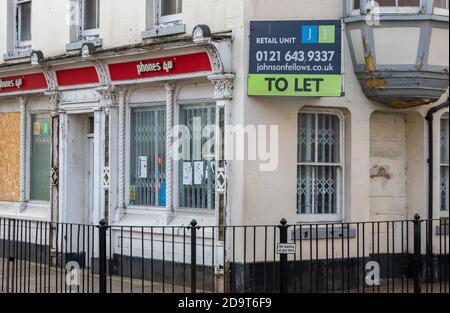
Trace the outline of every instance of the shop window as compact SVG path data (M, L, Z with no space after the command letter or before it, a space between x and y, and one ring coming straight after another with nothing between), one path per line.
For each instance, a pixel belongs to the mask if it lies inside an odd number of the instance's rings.
M184 149L182 152L182 157L179 163L179 193L178 197L179 201L179 207L186 208L215 209L215 179L214 156L214 145L212 145L212 149L208 149L208 144L214 142L214 132L204 131L215 126L215 106L186 106L181 108L180 113L180 124L188 129L190 136L185 136ZM206 133L213 133L208 137Z
M81 8L82 30L82 36L90 36L97 35L98 33L100 17L99 16L99 8L100 0L82 0Z
M441 136L440 145L441 149L440 166L441 168L440 187L441 211L448 213L449 209L449 148L449 119L447 113L441 120Z
M339 218L341 213L343 160L343 151L342 118L336 114L300 112L298 119L298 152L297 175L297 214L302 215L302 218L306 218L325 220L335 220Z
M49 115L45 114L37 114L31 116L31 124L30 157L30 200L35 201L50 201L50 185L51 151L51 119Z
M31 14L32 4L31 0L16 0L16 24L15 30L16 32L16 42L17 47L29 47L31 44Z
M165 109L162 107L149 107L145 108L134 108L131 113L130 164L130 205L161 207L165 207L166 198L165 194L166 186L166 174L165 170L166 148Z

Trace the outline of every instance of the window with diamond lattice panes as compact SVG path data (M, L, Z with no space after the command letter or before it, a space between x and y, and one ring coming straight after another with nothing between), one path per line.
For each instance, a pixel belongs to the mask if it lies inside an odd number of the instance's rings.
M131 117L131 124L130 183L130 205L147 206L164 207L166 203L166 175L165 170L166 148L165 109L160 107L152 107L148 108L136 108L132 110Z
M179 192L178 196L179 200L179 207L186 208L214 209L215 205L215 175L214 152L214 132L206 131L215 127L215 106L186 106L181 108L180 113L180 124L186 127L189 131L189 138L185 138L184 147L188 147L187 151L182 151L182 158L179 162ZM210 152L206 147L211 147Z
M441 170L440 185L441 211L445 212L449 211L449 154L449 124L448 113L441 120L441 136L440 140L441 154Z
M342 165L341 148L342 150L341 120L339 116L334 114L310 113L300 113L298 120L298 152L297 185L297 214L306 215L338 215L340 210L342 171Z
M50 201L50 191L51 145L51 120L50 115L42 114L31 115L31 138L30 143L31 147L30 156L30 199L37 201Z

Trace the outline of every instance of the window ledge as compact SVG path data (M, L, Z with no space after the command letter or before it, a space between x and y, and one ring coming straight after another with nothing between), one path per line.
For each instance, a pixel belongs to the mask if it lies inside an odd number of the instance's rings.
M147 39L165 36L167 36L186 33L186 25L184 24L176 24L171 26L163 27L158 27L151 29L143 31L141 34L142 39Z
M24 58L30 57L32 52L32 49L30 48L25 48L23 49L17 49L13 51L8 52L4 54L3 55L3 60L6 61Z
M87 43L91 43L96 47L101 47L103 43L103 42L102 38L98 37L92 39L88 39L84 38L77 41L71 42L67 44L66 45L66 51L68 51L81 50L82 46Z
M327 227L313 225L312 227L308 225L302 225L302 227L296 226L291 235L293 240L299 240L322 239L333 239L352 238L356 238L356 230L352 228L345 227L339 226L333 226L329 225L327 230Z

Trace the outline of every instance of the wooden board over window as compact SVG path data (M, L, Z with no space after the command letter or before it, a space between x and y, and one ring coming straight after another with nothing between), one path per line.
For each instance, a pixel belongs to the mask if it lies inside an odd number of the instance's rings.
M0 113L0 177L1 175L0 184L0 201L4 201L19 202L19 188L20 166L20 113Z

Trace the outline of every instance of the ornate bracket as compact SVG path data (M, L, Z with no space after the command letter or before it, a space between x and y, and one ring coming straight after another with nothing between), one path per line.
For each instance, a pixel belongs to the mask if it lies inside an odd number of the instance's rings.
M100 109L108 109L115 105L116 101L116 95L114 87L110 86L106 86L104 87L100 87L94 90L101 96L100 107Z
M57 115L58 110L59 108L60 96L58 92L52 91L50 92L45 93L45 96L49 97L49 106L52 116Z
M43 69L43 73L45 77L49 91L55 91L57 88L57 84L54 76L52 71L51 70L48 66L44 66Z
M211 76L209 77L210 81L214 84L214 99L217 100L231 100L233 97L233 86L234 74L225 74L221 75L217 75Z
M105 85L109 84L109 81L108 72L105 66L102 62L96 61L94 61L94 65L96 69L100 84Z

